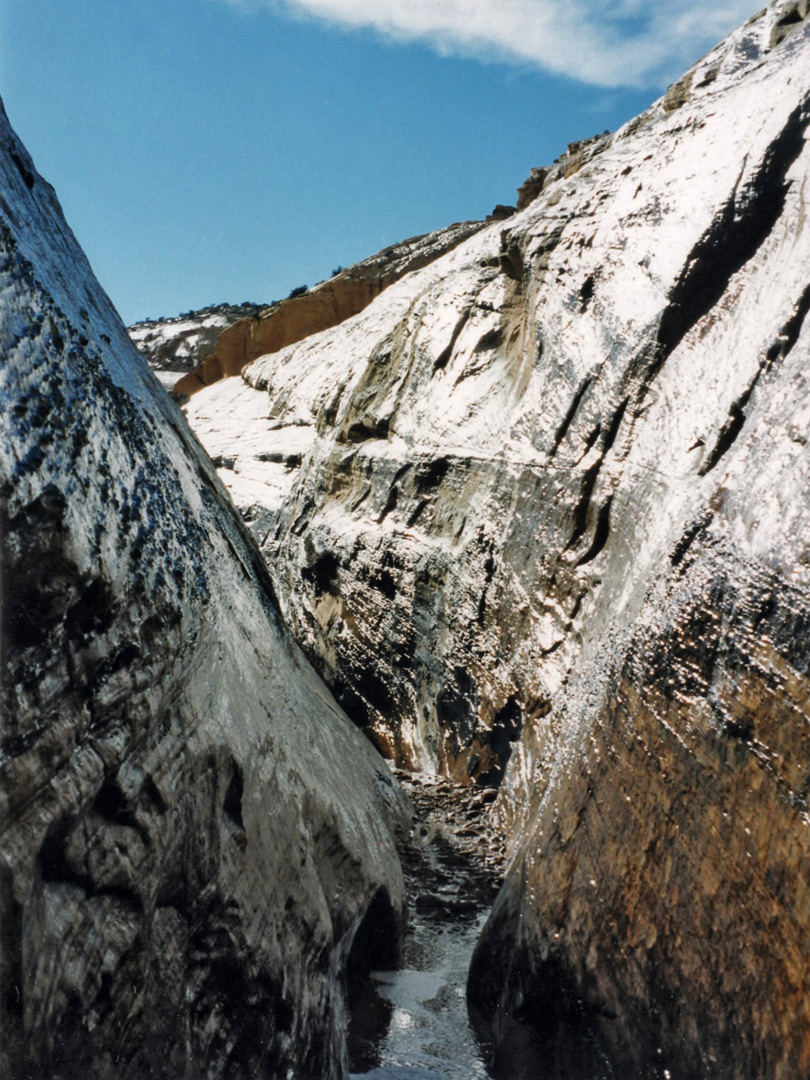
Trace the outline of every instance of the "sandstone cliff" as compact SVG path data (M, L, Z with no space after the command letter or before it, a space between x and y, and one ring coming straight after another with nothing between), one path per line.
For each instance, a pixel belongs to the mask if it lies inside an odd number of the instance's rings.
M195 371L213 351L220 335L229 327L246 318L257 319L266 306L247 303L239 306L225 304L186 313L177 317L143 321L128 327L129 336L159 380L170 391L183 376Z
M810 1072L808 729L810 476L807 383L810 246L806 224L810 63L806 4L779 0L705 57L651 109L615 134L578 148L525 192L520 214L487 227L447 255L392 285L357 318L251 364L242 375L197 394L187 412L266 555L286 619L353 719L391 756L501 787L499 802L512 831L513 865L472 967L470 994L497 1041L507 1038L509 1016L556 1017L560 1001L584 1002L613 1054L647 1070L649 1053L674 1076L794 1078Z
M66 225L52 189L40 178L0 108L0 409L0 533L2 537L2 669L0 782L0 1072L4 1076L124 1078L335 1077L345 1074L343 975L348 960L381 962L397 951L404 887L392 837L404 807L382 760L341 711L280 626L271 584L257 551L181 415L138 356Z
M203 387L239 373L246 364L260 356L278 351L315 333L336 326L361 311L386 288L407 274L436 260L483 227L482 222L464 222L400 242L338 273L311 289L277 302L261 311L241 318L233 318L234 309L229 309L215 321L210 318L166 322L155 339L145 339L143 323L129 329L133 339L155 369L166 373L160 378L181 399L196 393ZM177 365L178 354L184 361L185 374L173 377L168 373L180 370ZM189 348L186 341L193 336L193 346Z

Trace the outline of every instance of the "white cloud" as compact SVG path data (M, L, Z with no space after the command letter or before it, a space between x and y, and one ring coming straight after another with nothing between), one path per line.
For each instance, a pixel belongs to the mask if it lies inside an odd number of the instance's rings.
M390 39L429 41L439 52L478 56L534 66L600 86L655 85L683 70L751 13L751 0L226 0L241 7L269 6L299 16L314 16L342 26L372 28Z

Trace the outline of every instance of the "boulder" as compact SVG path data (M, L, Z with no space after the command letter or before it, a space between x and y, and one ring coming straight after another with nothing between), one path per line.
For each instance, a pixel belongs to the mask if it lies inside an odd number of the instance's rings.
M537 167L532 169L530 175L517 190L517 211L525 209L542 191L549 169L542 167Z

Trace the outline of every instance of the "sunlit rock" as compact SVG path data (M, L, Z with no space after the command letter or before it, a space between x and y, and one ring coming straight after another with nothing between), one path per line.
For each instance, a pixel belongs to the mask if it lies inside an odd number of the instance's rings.
M132 338L163 382L181 400L222 379L239 374L246 364L262 355L278 351L310 335L332 327L359 313L394 281L442 256L484 226L482 222L463 222L395 244L349 268L336 270L331 278L309 289L304 285L293 290L289 297L260 310L241 312L226 305L211 312L207 310L157 324L139 324L129 329Z
M492 224L442 258L397 282L354 319L250 365L241 376L197 394L187 412L268 559L286 620L354 720L392 757L500 788L499 805L512 834L513 865L474 964L470 991L496 1042L507 1037L508 1015L558 1016L550 1002L583 1003L613 1053L647 1069L649 1053L675 1076L796 1078L810 1071L808 732L810 637L807 367L810 252L806 222L810 49L803 5L775 3L711 52L644 114L614 134L576 145L535 184L521 213Z
M275 598L263 562L181 415L138 356L66 225L52 189L42 180L0 109L0 532L2 536L2 747L0 763L0 1071L5 1076L122 1078L339 1077L346 1067L343 972L358 934L366 962L388 961L397 950L404 887L393 835L404 809L386 766L340 710L279 623Z
M180 316L143 321L128 327L129 336L159 380L169 390L173 390L180 379L201 369L206 358L212 355L220 335L235 323L260 316L266 306L248 303L238 306L226 304L185 313Z

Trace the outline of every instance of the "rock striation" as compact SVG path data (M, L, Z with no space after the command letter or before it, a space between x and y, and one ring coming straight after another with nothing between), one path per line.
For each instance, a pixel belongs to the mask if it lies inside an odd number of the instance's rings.
M403 919L403 879L393 835L411 821L388 768L339 708L280 624L273 589L259 554L182 416L141 360L66 225L53 191L38 174L0 108L0 535L2 539L2 680L0 692L0 1072L4 1076L128 1078L336 1078L346 1073L343 976L347 967L392 960Z
M400 242L346 269L342 269L310 290L305 287L295 289L287 299L276 302L261 311L234 318L235 308L217 312L214 319L209 317L165 321L156 332L143 324L130 328L131 336L154 368L165 372L161 379L180 400L195 394L203 387L240 373L245 365L260 356L278 351L315 333L336 326L361 311L387 287L405 275L439 258L483 227L483 222L464 222ZM177 370L176 358L186 360L186 374L172 378L169 373Z
M500 813L511 831L512 864L473 963L469 993L497 1046L516 1015L557 1022L562 1001L587 1010L607 1047L630 1068L667 1069L673 1077L795 1078L810 1072L808 732L810 469L807 390L810 253L807 214L810 41L805 4L778 0L715 48L643 115L615 133L577 146L534 186L517 215L489 225L446 255L392 285L356 318L257 361L193 399L187 413L267 558L286 621L352 718L395 760L499 788Z
M225 304L189 312L177 317L143 321L128 327L129 336L160 382L170 391L183 376L198 369L207 356L211 355L219 337L225 329L246 318L258 318L266 306L248 303L237 306Z

